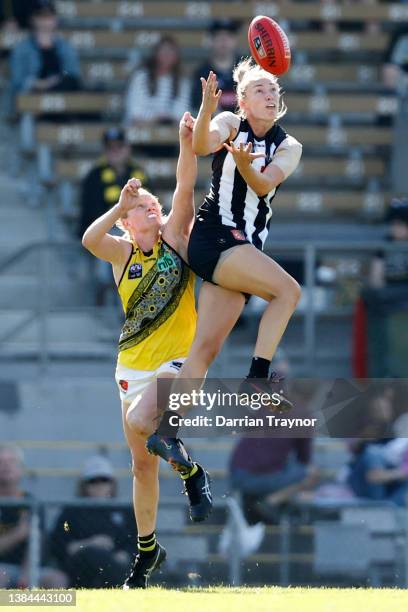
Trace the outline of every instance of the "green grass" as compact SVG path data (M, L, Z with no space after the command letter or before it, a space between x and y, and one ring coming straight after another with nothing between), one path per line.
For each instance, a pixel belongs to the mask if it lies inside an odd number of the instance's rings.
M259 612L382 612L388 611L397 612L408 610L408 591L395 589L351 589L262 587L256 588L240 588L215 587L206 589L193 588L182 590L154 588L144 591L94 590L77 590L77 607L59 607L61 609L84 612L228 612L232 611ZM53 607L35 607L30 609L49 611L57 608ZM18 607L20 611L28 608Z

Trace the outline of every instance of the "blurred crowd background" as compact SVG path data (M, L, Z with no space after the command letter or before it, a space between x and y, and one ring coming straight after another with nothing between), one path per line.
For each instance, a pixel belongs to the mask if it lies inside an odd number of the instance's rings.
M112 2L92 0L0 0L0 362L0 588L26 585L103 587L121 584L137 545L131 506L130 458L123 441L113 374L117 341L122 317L108 265L90 259L79 243L85 227L115 203L129 177L138 177L168 209L175 184L178 121L185 109L197 114L201 93L200 77L214 69L223 91L219 111L236 109L231 67L247 52L246 32L250 19L261 12L277 19L289 36L293 52L292 68L281 80L289 110L282 125L304 145L301 165L278 195L266 250L303 285L302 299L285 335L275 365L289 378L314 378L317 392L298 397L312 411L322 382L339 378L399 379L399 386L383 384L367 405L358 430L347 438L283 439L224 438L187 440L197 457L212 473L217 504L210 522L197 529L187 523L185 505L172 472L163 465L158 534L170 554L159 580L169 585L214 583L408 585L408 438L406 433L408 342L408 2L328 0L190 2L186 1ZM252 299L209 375L241 377L252 351L262 300ZM195 203L199 206L210 181L210 158L200 159Z

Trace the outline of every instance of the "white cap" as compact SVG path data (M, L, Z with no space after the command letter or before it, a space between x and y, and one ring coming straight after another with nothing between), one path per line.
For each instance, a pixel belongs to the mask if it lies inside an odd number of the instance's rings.
M113 467L110 461L104 457L100 455L95 455L87 460L84 466L82 474L82 478L85 480L89 480L94 478L103 477L107 478L114 479L114 472Z

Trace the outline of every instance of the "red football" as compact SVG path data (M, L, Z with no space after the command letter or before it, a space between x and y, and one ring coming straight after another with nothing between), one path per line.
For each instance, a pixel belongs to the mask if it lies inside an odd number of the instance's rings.
M291 61L291 54L289 42L286 34L276 21L266 16L257 16L251 21L248 32L248 39L253 59L265 70L275 75L282 75L289 69Z

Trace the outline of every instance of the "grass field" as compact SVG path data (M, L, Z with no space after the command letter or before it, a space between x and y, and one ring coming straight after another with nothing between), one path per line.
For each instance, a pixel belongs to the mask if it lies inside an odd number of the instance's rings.
M262 612L345 612L389 612L400 612L408 610L408 590L386 589L283 588L279 587L245 588L214 587L206 589L167 590L160 588L152 588L146 591L135 591L125 592L118 590L87 590L77 591L77 607L59 607L59 609L73 610L83 612L163 612L225 612L229 611ZM35 610L49 611L57 608L53 606L34 606ZM28 607L13 606L15 609L27 611Z

